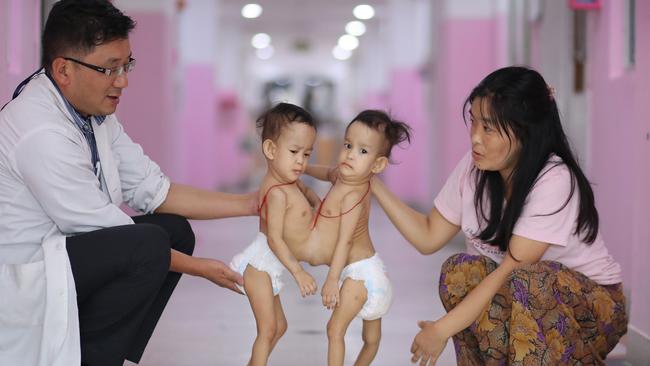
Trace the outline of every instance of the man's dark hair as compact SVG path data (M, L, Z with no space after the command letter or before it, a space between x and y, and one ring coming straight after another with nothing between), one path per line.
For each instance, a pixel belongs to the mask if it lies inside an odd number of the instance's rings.
M411 129L406 123L393 119L390 115L383 111L379 110L364 110L351 120L346 128L346 132L354 122L358 122L363 124L370 128L375 130L383 134L385 141L381 152L386 158L390 158L391 152L393 147L405 141L410 143L411 133L410 134Z
M45 25L42 38L42 66L51 72L51 65L55 58L64 56L71 57L70 53L85 55L93 51L96 46L116 40L127 39L130 32L135 26L135 22L115 7L107 0L61 0L52 7Z
M268 139L275 141L280 135L282 128L292 123L303 123L316 129L317 129L317 124L309 112L302 108L296 105L288 103L280 103L275 106L264 113L256 120L256 125L261 131L262 142Z

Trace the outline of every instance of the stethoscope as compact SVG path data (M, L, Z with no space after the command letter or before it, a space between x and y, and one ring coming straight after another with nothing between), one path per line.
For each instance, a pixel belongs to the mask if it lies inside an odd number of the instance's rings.
M12 95L12 98L0 108L0 111L4 109L11 101L18 97L23 90L26 85L30 82L32 78L42 72L43 72L43 68L37 70L24 80L20 83L18 85L15 89ZM44 72L45 72L47 76L47 72L46 69Z
M4 104L0 110L1 111L12 101L18 97L28 83L38 74L43 73L54 83L52 78L46 69L42 68L37 70L24 80L20 83L18 85L13 92L11 100ZM92 163L95 173L96 177L101 180L100 178L101 174L101 165L99 159L98 152L96 147L93 149L91 146L92 158ZM94 132L91 125L89 129L84 124L82 132L88 141L87 133L93 134L93 140L94 138Z

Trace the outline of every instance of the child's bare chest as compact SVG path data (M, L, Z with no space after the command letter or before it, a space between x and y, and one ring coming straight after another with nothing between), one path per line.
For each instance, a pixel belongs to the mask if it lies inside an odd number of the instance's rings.
M285 213L285 219L303 221L310 222L313 216L313 210L306 198L299 189L295 191L291 190L293 191L287 192L287 209Z
M342 202L343 198L348 191L340 189L333 188L328 194L325 198L320 211L320 214L327 217L340 215L342 208Z

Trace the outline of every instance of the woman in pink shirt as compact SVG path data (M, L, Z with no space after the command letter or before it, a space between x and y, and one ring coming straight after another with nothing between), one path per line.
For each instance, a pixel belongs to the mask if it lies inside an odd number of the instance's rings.
M502 364L600 364L627 330L627 319L619 266L608 253L600 234L598 216L591 187L573 155L562 127L553 91L538 72L524 67L507 67L492 72L473 89L464 106L466 120L471 126L470 136L472 149L459 163L434 201L435 206L427 217L400 202L377 178L372 183L373 193L399 231L422 254L434 253L447 243L461 230L466 236L467 252L454 255L442 265L440 281L440 297L448 313L438 320L420 322L421 331L416 335L411 349L413 362L434 364L450 336L453 340L459 365Z

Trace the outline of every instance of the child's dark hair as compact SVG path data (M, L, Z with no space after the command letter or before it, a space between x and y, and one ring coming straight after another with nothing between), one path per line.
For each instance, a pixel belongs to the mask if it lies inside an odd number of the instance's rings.
M276 105L261 115L256 121L257 128L261 129L261 135L262 141L269 139L275 141L279 136L283 128L291 123L303 123L314 128L316 130L318 125L309 112L299 106L284 102Z
M407 141L410 143L411 129L406 123L393 119L386 112L379 110L364 110L355 117L351 121L346 128L346 132L353 123L358 122L363 124L383 134L385 139L385 142L382 153L386 158L390 158L392 148L402 142Z
M42 66L49 70L53 61L58 57L67 57L82 56L92 52L96 46L116 40L127 39L130 32L135 26L135 22L129 17L124 14L107 0L63 0L55 3L50 12L44 28L42 39Z

